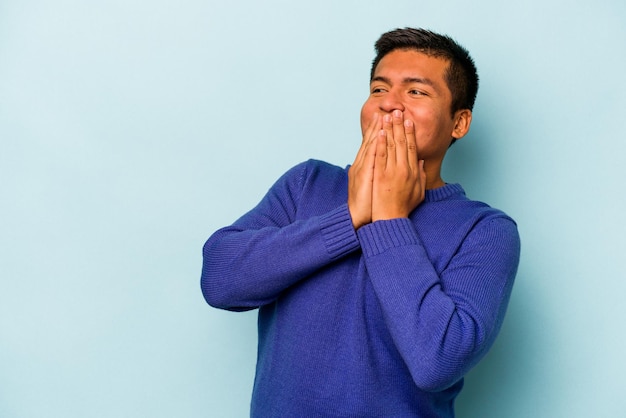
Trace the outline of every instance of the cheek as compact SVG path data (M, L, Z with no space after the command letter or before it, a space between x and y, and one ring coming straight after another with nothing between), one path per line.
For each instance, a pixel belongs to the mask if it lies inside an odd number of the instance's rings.
M417 124L425 125L432 124L433 121L437 119L435 114L432 109L424 107L411 109L407 112L409 114L404 117L409 118L413 120Z
M371 111L371 106L367 100L362 107L361 110L360 116L361 132L363 136L365 132L367 127L372 119L373 111Z
M417 110L412 111L408 117L412 119L418 129L421 129L426 132L432 133L441 130L445 127L446 123L446 118L442 117L442 115L434 109L426 108L422 108Z

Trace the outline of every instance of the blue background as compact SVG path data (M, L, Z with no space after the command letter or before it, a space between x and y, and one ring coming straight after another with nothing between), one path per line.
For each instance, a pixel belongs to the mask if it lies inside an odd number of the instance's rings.
M617 417L625 411L625 267L624 130L626 103L626 2L602 0L581 2L533 0L523 2L481 1L242 1L156 0L78 1L1 0L0 9L0 417L246 417L256 360L255 313L225 313L206 306L199 290L202 244L215 229L228 224L254 205L282 172L310 156L344 166L351 163L360 143L359 110L366 97L374 42L381 33L397 27L420 26L451 34L473 53L482 81L470 134L452 148L445 163L444 180L462 182L470 196L505 210L518 221L523 243L522 261L507 318L497 343L482 363L470 373L458 404L458 417Z

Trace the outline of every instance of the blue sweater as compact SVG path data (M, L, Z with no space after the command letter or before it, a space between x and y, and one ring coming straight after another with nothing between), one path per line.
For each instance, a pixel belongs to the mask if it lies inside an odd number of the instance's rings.
M204 245L201 285L205 300L214 307L236 311L258 308L258 356L251 408L253 417L454 417L453 402L463 385L463 377L489 350L501 326L519 261L520 243L515 222L502 212L466 198L462 187L453 183L426 192L426 199L406 218L378 221L354 230L347 206L347 169L312 160L294 167L281 177L256 207L228 227L216 231Z

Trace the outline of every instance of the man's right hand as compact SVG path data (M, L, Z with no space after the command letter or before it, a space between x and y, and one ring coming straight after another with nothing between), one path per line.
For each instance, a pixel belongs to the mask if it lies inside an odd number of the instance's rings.
M372 221L372 196L376 150L376 145L377 141L386 141L384 135L381 136L382 124L382 118L380 114L376 113L371 122L363 134L362 143L354 162L350 168L348 174L349 179L348 192L348 207L355 230Z

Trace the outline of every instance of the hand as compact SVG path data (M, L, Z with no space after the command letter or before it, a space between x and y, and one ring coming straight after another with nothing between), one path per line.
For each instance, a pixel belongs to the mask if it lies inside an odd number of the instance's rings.
M409 120L404 120L402 111L396 110L390 115L384 115L382 123L382 130L377 133L380 140L376 141L376 145L372 191L372 204L371 221L407 217L424 199L425 193L426 175L424 169L424 161L418 159L418 154L414 123Z
M352 220L354 228L357 229L366 224L372 222L372 188L374 176L374 171L375 155L377 147L376 142L379 133L382 129L382 122L379 114L374 114L372 120L363 134L362 144L352 165L349 170L348 175L349 180L348 189L348 207Z

